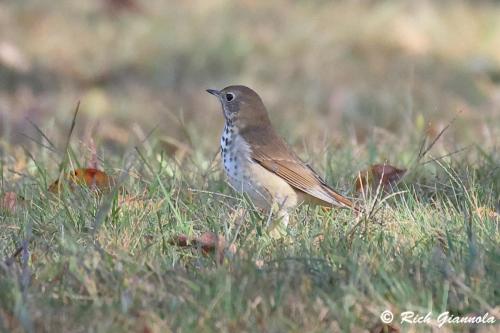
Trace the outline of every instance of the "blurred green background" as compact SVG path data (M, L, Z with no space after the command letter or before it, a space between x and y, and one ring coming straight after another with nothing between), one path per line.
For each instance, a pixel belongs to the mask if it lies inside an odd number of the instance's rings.
M154 129L158 135L173 137L202 151L213 152L218 148L218 137L223 121L217 102L205 92L205 88L220 88L232 84L244 84L253 87L264 99L279 130L296 147L352 144L403 145L414 132L435 135L460 111L457 120L444 141L449 152L461 145L478 143L487 148L496 146L500 132L500 6L498 1L227 1L102 0L71 1L0 1L0 135L3 151L13 143L34 144L25 135L42 142L40 135L27 120L34 122L55 142L63 146L76 102L81 100L81 111L77 131L79 137L92 137L100 149L118 151L140 141L141 135Z

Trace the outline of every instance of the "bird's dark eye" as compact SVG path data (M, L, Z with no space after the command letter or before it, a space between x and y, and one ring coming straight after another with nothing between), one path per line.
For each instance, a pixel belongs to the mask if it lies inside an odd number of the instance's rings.
M225 96L226 100L229 102L233 100L235 96L234 95L233 93L227 93Z

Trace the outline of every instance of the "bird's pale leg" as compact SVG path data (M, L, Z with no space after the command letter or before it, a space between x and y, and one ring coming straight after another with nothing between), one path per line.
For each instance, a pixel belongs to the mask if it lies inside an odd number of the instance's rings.
M277 222L278 222L286 229L289 223L289 217L290 219L289 212L285 209L280 209L277 213Z
M281 238L286 234L286 230L290 219L289 208L286 204L286 198L280 204L275 200L271 208L271 212L275 212L275 218L268 219L268 225L269 235L273 238Z

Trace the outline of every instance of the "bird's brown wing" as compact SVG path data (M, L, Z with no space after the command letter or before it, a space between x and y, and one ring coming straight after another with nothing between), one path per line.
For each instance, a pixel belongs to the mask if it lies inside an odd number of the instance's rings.
M333 206L354 208L353 202L343 196L332 189L318 176L316 172L298 158L283 140L276 135L268 136L265 141L252 135L254 140L251 143L251 158L268 170L283 178L286 182L296 189L305 193L319 200L325 205L333 205Z

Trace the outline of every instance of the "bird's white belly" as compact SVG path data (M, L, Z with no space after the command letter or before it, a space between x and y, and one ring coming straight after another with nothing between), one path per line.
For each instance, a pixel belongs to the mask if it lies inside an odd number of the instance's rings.
M264 208L271 199L267 191L253 175L251 166L253 163L250 157L250 150L246 142L244 142L240 136L236 135L235 130L225 126L224 131L221 137L221 157L226 175L231 186L238 192L248 194L257 206Z

